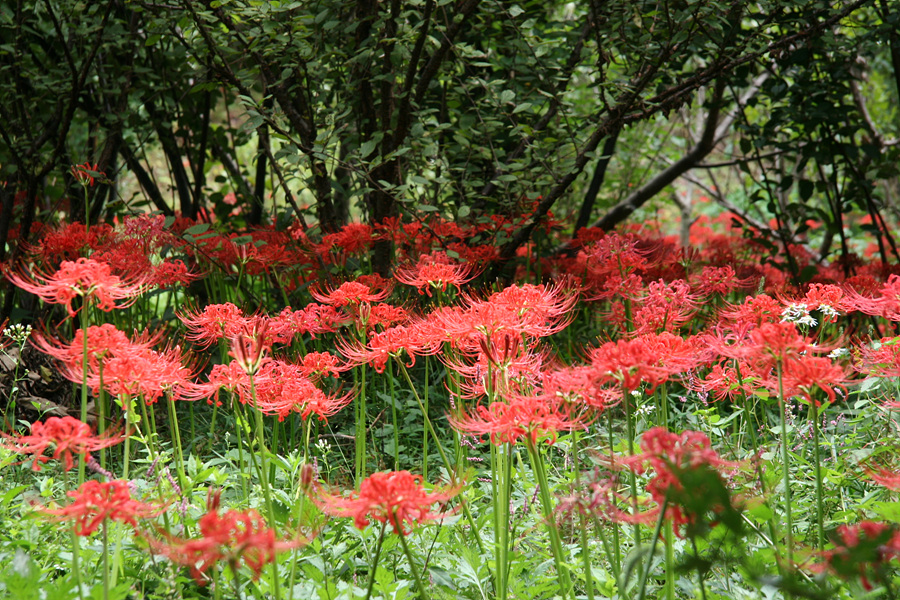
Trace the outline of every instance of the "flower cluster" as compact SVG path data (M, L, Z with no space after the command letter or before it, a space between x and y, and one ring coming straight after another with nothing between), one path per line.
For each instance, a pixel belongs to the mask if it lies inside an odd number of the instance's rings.
M35 455L32 465L33 470L40 471L39 463L45 463L51 459L44 454L49 449L53 449L52 458L57 460L63 458L65 471L73 469L75 455L86 455L92 452L123 442L125 435L121 430L108 431L99 436L92 433L90 426L75 418L67 417L50 417L43 423L39 421L32 423L30 435L10 435L0 431L4 440L1 445L15 453Z
M331 515L341 517L352 517L357 528L362 529L369 525L371 519L384 523L389 523L396 534L407 535L415 525L426 521L443 519L451 514L447 512L432 512L431 506L437 503L445 503L459 493L461 486L455 486L428 493L423 486L423 476L411 474L408 470L393 472L376 472L361 482L359 492L348 497L339 497L318 488L314 488L313 499L321 510Z

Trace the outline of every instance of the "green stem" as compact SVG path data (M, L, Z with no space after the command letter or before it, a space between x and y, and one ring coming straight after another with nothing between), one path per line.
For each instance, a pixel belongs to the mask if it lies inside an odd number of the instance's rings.
M404 376L411 390L416 401L423 413L425 425L432 437L438 450L448 474L451 479L455 479L455 475L451 468L451 464L446 454L434 429L423 404L417 392L406 367L401 360L397 359L400 369ZM468 505L463 496L459 496L460 502L462 506L464 514L472 529L478 546L482 554L484 553L484 547L480 537L479 531L471 515Z
M815 483L817 519L817 549L823 553L825 544L824 523L824 511L823 482L821 464L821 456L818 405L814 399L810 399L810 409L813 426L814 460Z
M584 565L586 590L588 600L594 600L593 577L591 565L590 548L587 536L587 531L586 518L583 510L578 509L579 523L579 532L582 556ZM578 448L578 444L579 438L577 429L572 429L572 455L574 464L575 476L575 490L582 490L580 474L581 476Z
M696 542L696 538L693 536L691 536L691 540L694 553L696 559L695 563L697 566L698 581L701 592L701 596L702 600L707 600L707 596L705 588L705 583L703 578L702 567L702 563L700 560L698 548Z
M360 391L357 395L355 404L356 408L355 448L356 452L355 460L356 472L356 485L358 487L366 476L366 439L367 429L366 422L367 418L366 397L366 365L364 364L359 366Z
M792 499L790 479L787 422L787 405L783 390L783 377L781 360L776 365L778 383L779 403L781 410L781 442L785 511L787 564L785 568L790 569L793 563Z
M83 423L87 423L88 389L87 381L89 367L88 360L88 327L89 317L88 313L89 305L86 298L83 299L80 315L83 347L82 356L82 378L80 419ZM86 461L84 453L79 455L78 478L78 484L81 485L85 479L85 473Z
M373 564L370 572L365 600L369 600L373 590L376 573L380 557L387 522L385 521L382 525L377 542Z
M399 470L399 437L398 418L395 393L395 385L393 373L393 363L389 363L388 371L389 391L391 402L392 421L394 446L393 450L394 466L395 471ZM427 462L427 456L422 459Z
M551 547L558 575L562 588L562 596L567 597L571 594L572 586L568 571L565 567L564 563L561 543L555 521L549 486L541 454L530 436L526 435L525 441L532 464L533 470L537 481L540 494L543 515L546 522L551 543Z
M427 432L423 430L422 447L423 451L422 456L422 467L423 479L427 481L428 473L428 436ZM424 409L427 415L429 408L429 361L427 356L424 360L425 366L425 379L423 391L423 395Z
M253 374L249 375L253 408L256 415L257 435L257 443L259 448L260 466L259 472L269 519L269 526L274 528L276 523L274 509L270 487L269 474L267 466L267 455L268 451L265 444L264 435L264 426L262 413L257 406L255 384ZM276 599L280 598L280 591L277 561L273 560L271 564L273 588Z
M81 572L80 571L80 543L75 530L76 525L74 523L69 527L72 543L72 567L78 592L78 598L83 600ZM68 497L69 486L68 473L63 470L63 480L64 494Z
M652 537L650 549L647 560L647 568L643 570L641 581L639 596L639 600L644 600L646 595L646 588L650 570L650 563L655 553L656 547L659 539L662 526L665 520L665 515L668 503L668 495L666 495L663 500Z
M175 406L171 394L168 394L168 400L170 435L172 441L174 445L174 450L176 461L176 465L179 478L179 486L184 497L188 496L187 480L185 472L182 445Z
M103 600L109 600L110 578L108 545L108 520L104 519L102 526L102 543L103 547L102 554L103 572L102 576L103 588Z
M429 597L422 581L421 576L409 549L405 536L402 532L398 532L403 550L409 562L412 574L416 583L419 594L421 600L429 600Z

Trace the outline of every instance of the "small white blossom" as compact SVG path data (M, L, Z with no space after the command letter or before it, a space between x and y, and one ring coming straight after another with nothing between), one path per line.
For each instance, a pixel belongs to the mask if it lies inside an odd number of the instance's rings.
M833 307L826 304L820 304L818 309L822 314L825 319L834 319L840 315L839 311L838 311Z
M815 327L818 323L816 319L810 315L807 304L803 303L791 304L782 311L782 322L788 322L807 327Z
M2 334L16 342L18 345L22 345L28 338L32 332L32 328L30 325L14 324L3 329Z

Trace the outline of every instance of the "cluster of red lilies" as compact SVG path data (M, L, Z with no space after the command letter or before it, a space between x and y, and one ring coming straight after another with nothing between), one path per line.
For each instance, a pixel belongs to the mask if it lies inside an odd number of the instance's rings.
M82 320L71 336L45 329L31 343L60 362L64 376L90 389L95 399L121 397L127 423L132 400L146 403L203 400L221 406L226 398L264 415L327 422L356 400L356 419L367 419L363 388L350 386L346 373L352 369L408 370L418 358L434 356L447 368L454 407L446 419L458 433L486 438L495 445L555 443L560 432L586 432L603 411L623 408L631 428L638 397L664 385L678 386L698 401L742 402L751 397L778 397L784 416L794 401L817 407L842 400L857 377L898 377L900 337L889 335L900 316L900 276L878 263L821 267L817 280L798 287L771 265L759 266L751 243L729 232L708 235L695 254L677 251L669 240L614 233L582 232L574 251L543 262L543 273L558 283L523 283L480 294L465 287L482 272L490 253L457 241L435 248L435 241L487 235L448 223L386 224L379 228L356 225L313 242L303 229L253 232L254 243L154 217L136 217L115 226L69 227L46 233L32 249L31 261L5 270L6 277L18 287ZM89 324L103 312L132 307L153 290L185 285L216 272L232 277L265 274L288 297L303 280L285 280L301 264L308 271L310 302L276 312L246 311L230 301L177 310L177 329L128 334L109 323ZM341 496L316 483L307 489L318 507L333 515L351 517L361 529L374 518L404 536L419 522L443 518L462 482L428 493L421 477L402 470L369 474L364 458L357 468L358 491ZM278 551L299 547L299 539L281 540L255 510L221 512L219 497L213 496L195 539L148 535L150 549L188 567L198 579L219 560L233 566L243 559L257 577ZM639 453L615 459L618 466L639 474L651 467L655 474L645 487L657 507L646 514L615 512L622 520L643 521L662 512L676 529L703 517L676 503L685 470L701 467L724 473L737 467L714 452L708 437L698 432L673 433L661 426L644 432ZM94 434L84 422L67 416L34 423L29 434L5 434L5 447L32 456L35 469L51 455L70 470L76 457L106 449L131 435L131 426ZM167 510L166 504L132 500L127 480L84 481L61 509L43 509L56 518L74 520L78 535L89 535L106 519L134 526ZM404 258L390 280L371 274L330 282L320 269L363 254L377 238L390 235ZM585 360L565 364L554 349L554 339L582 312L604 337L579 352ZM860 537L845 528L837 540L845 549ZM846 558L846 553L837 548L822 555L834 563ZM162 248L180 248L178 259L163 255ZM886 551L878 560L889 560L899 553ZM734 297L752 287L761 292ZM419 292L404 295L401 285Z

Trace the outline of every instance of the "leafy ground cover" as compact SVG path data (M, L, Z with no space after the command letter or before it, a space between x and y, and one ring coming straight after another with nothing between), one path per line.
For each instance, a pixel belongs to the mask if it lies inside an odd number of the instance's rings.
M469 222L419 221L347 226L335 234L311 235L302 223L238 232L183 219L140 215L86 228L82 223L39 232L26 260L3 271L21 289L21 321L4 329L5 425L0 456L0 585L10 598L652 598L895 597L900 542L896 434L900 276L876 259L815 266L802 246L782 248L783 262L722 219L701 219L692 227L690 252L648 226L611 233L582 229L576 245L550 252L551 227L542 252L529 246L507 281L485 277L500 240L517 225L498 217ZM386 238L396 249L391 279L373 273L367 259L372 245ZM50 399L33 391L61 375L71 382Z

